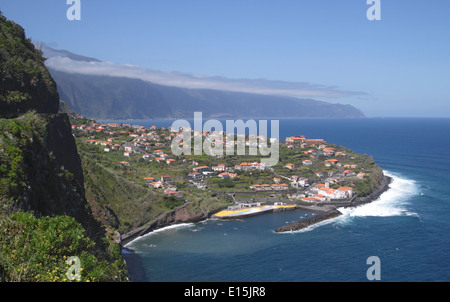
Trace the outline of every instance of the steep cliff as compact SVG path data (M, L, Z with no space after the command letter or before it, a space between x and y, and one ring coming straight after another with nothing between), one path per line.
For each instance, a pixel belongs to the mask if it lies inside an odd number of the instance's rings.
M31 112L16 119L0 119L0 156L1 160L0 177L0 196L7 199L13 199L15 208L25 211L32 211L39 216L64 215L72 216L87 227L93 225L93 218L86 206L84 194L84 184L80 161L74 139L72 135L67 115L43 115Z
M104 226L93 215L85 196L83 171L67 114L58 114L59 98L55 83L46 69L41 54L25 36L24 31L19 25L7 20L0 14L0 65L1 69L0 90L0 281L67 281L67 259L78 256L83 273L74 279L85 281L119 281L127 279L125 264L121 258L119 246L113 243L114 233L108 233Z
M56 85L44 64L44 59L41 51L36 49L29 39L26 38L24 29L12 21L6 19L0 12L0 117L14 117L29 110L35 110L39 113L57 113L59 105L59 98Z

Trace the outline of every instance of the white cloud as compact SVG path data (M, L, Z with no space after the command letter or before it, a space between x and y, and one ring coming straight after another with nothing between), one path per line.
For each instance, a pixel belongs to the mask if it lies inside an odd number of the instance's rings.
M261 79L254 80L250 79L230 79L219 77L209 77L200 75L177 73L179 72L168 72L146 69L138 66L117 64L112 62L96 62L76 61L66 57L49 57L46 62L47 67L63 72L83 74L133 78L162 85L194 89L209 89L272 95L286 96L302 98L325 98L330 99L360 95L364 95L364 92L346 91L333 87L307 83L300 83L277 81L273 81Z

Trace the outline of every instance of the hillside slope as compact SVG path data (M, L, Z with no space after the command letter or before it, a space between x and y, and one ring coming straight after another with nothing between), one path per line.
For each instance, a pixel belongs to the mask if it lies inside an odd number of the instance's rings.
M56 85L43 64L44 59L25 36L23 28L13 22L8 20L0 14L0 63L4 77L1 78L0 105L0 281L68 281L67 268L71 263L65 262L72 257L77 257L83 270L75 279L82 281L119 281L128 279L125 265L121 257L119 246L113 242L114 233L108 233L104 226L94 217L85 196L83 170L67 114L58 114L59 100Z
M97 59L74 54L65 50L56 50L44 45L38 45L49 59L47 64L50 71L57 84L59 93L61 97L71 109L85 116L96 119L139 119L192 117L194 112L202 112L204 117L259 118L363 118L364 114L355 107L348 105L336 104L310 99L303 99L285 96L281 96L213 89L192 89L177 87L172 84L161 84L145 77L145 81L139 78L139 74L146 71L138 69L127 73L129 77L106 75L100 75L94 70L117 65L110 62L102 62ZM169 79L178 75L169 73L155 72ZM193 81L188 76L183 81ZM241 85L237 83L232 85Z
M314 100L226 91L202 89L188 89L159 85L137 79L66 73L50 69L52 75L58 85L58 90L63 100L67 102L71 109L85 116L98 119L140 119L192 117L194 112L203 112L205 117L225 117L242 118L246 117L263 118L360 118L365 116L361 111L350 105L334 104Z
M13 117L31 110L35 110L41 113L48 113L57 112L59 104L59 99L56 85L44 64L44 60L40 51L36 49L29 39L26 38L23 28L16 24L12 21L8 20L0 13L0 69L2 72L0 79L0 117Z

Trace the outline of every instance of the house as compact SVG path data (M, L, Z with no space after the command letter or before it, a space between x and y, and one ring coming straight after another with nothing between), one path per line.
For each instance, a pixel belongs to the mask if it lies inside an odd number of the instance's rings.
M167 159L166 163L169 164L176 161L175 159Z
M336 159L329 159L331 160L326 160L326 162L332 164L330 165L335 165L340 161Z
M308 139L307 138L306 143L311 144L327 144L325 143L327 142L322 139Z
M156 181L158 182L153 182L148 185L151 186L155 189L163 188L164 187L162 182L160 181Z
M339 198L343 199L350 198L353 196L353 189L350 187L341 187L337 189L339 197Z
M291 163L289 163L285 165L285 167L291 170L295 168L295 165Z
M151 183L155 181L155 178L151 177L147 177L143 179L148 183Z
M326 156L330 156L334 155L334 149L332 148L327 148L323 149L323 155Z
M347 177L352 177L357 175L356 173L350 170L344 170L341 174L342 176Z
M166 176L162 176L161 179L164 183L165 182L171 181L171 177L167 175Z
M312 165L312 161L310 160L304 160L302 161L303 165L308 166Z
M152 152L156 155L161 155L165 153L161 150L156 150Z
M209 167L207 166L201 166L197 167L194 167L193 170L200 173L207 172L209 171Z
M129 162L123 161L119 163L122 165L129 166Z
M124 150L131 153L135 151L136 147L132 145L126 145L124 148Z
M337 189L333 189L328 187L328 184L319 184L314 187L314 191L318 192L316 193L322 195L327 199L344 199L351 198L353 195L353 189L350 187L340 187Z
M301 198L302 201L309 202L315 202L320 201L318 198L314 197L305 197Z
M305 138L304 136L300 136L296 137L294 136L290 136L292 137L288 137L285 139L286 143L291 144L300 144L305 142Z
M271 188L271 186L267 184L262 184L261 187L262 190L270 190Z
M202 174L198 172L191 172L189 173L189 177L191 177L193 179L198 179L202 178Z
M357 175L358 178L363 179L366 174L365 172L359 172Z
M280 190L288 190L289 186L286 184L280 184L279 186Z
M225 171L226 167L225 164L220 164L216 166L214 166L213 165L212 170L217 172L221 172Z
M298 185L304 187L309 187L310 185L310 180L306 178L300 178L298 181Z
M226 172L223 172L219 174L218 177L223 179L227 178L231 178L230 174Z
M271 187L272 190L276 190L276 191L280 190L280 185L278 184L272 184Z
M164 193L166 194L164 195L171 196L178 196L178 192L169 190L168 188Z
M340 199L338 194L337 190L335 190L331 188L325 186L318 188L318 194L320 194L324 196L329 199Z
M243 162L239 165L236 165L235 168L237 170L246 171L259 170L263 170L266 168L265 164L256 162L251 163Z
M250 187L250 188L258 191L262 190L262 185L257 184Z
M125 151L124 154L125 157L130 157L132 153L133 152Z
M318 201L322 201L322 202L327 200L326 196L325 196L321 194L317 194L313 197Z
M317 177L321 178L325 175L321 172L317 172L315 173Z

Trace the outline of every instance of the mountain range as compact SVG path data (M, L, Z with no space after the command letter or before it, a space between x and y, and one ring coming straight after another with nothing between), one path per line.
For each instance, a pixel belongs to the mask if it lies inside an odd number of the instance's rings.
M144 70L142 68L128 65L121 65L75 54L65 50L56 50L45 45L38 45L47 59L46 65L56 83L60 97L72 110L90 118L103 119L148 119L193 117L194 112L202 112L204 117L217 118L364 118L364 114L358 109L352 106L318 101L311 98L301 98L282 95L286 88L299 90L299 86L292 83L270 82L271 87L267 88L267 81L253 81L239 82L221 79ZM193 83L189 87L186 83Z

